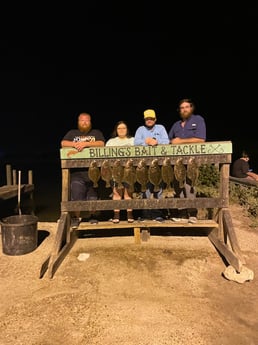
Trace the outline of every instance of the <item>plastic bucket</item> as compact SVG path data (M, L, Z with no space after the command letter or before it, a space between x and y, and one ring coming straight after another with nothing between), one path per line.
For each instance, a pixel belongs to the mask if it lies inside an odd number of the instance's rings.
M2 219L1 223L2 245L2 250L4 254L11 255L22 255L31 252L37 248L38 237L38 233L37 228L38 217L31 215L16 215L14 216L10 216Z

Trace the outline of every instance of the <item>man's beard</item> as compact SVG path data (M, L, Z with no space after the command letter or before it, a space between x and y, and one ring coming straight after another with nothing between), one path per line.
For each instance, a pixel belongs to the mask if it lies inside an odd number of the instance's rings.
M181 113L181 116L182 120L187 120L192 114L192 113L188 111L186 112Z
M88 133L91 129L92 128L91 124L87 125L83 125L85 126L79 125L78 124L78 128L81 132L85 133Z

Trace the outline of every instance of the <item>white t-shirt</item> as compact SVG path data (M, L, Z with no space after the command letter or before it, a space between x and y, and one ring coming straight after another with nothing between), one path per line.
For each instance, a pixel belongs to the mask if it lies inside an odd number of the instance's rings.
M118 137L112 138L111 138L106 142L105 146L130 146L134 145L134 137L126 138L121 138L117 136Z

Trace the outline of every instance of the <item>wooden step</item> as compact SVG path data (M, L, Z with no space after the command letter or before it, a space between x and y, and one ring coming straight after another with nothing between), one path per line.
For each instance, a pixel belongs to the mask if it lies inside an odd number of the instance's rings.
M187 220L182 220L177 222L170 220L165 220L164 222L160 222L152 220L148 220L140 221L136 220L132 223L128 223L127 221L121 221L117 224L115 224L111 221L100 221L96 224L92 224L89 222L81 222L79 226L78 230L82 230L103 229L109 229L132 228L149 228L154 227L158 228L165 227L163 228L172 227L186 227L190 228L197 227L204 227L211 228L218 227L218 223L213 220L199 220L195 223L191 223Z

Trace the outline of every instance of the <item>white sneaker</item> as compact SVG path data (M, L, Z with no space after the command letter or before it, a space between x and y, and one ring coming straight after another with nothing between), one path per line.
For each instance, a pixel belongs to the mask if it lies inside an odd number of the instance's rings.
M181 218L174 218L174 217L170 219L174 222L180 222L181 220Z
M77 229L79 226L82 219L83 218L77 217L72 217L71 220L71 225L72 229Z
M189 217L189 218L188 222L193 224L196 223L197 223L197 218L193 216L194 217Z

